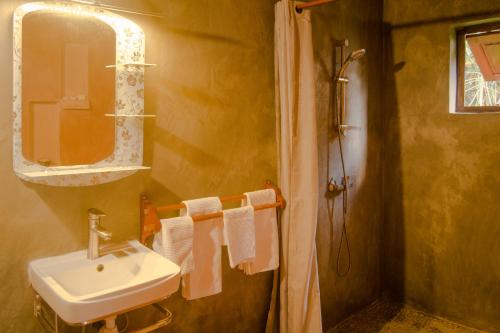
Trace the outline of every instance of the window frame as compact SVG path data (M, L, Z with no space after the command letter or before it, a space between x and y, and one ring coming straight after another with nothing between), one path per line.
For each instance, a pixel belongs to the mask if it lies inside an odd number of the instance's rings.
M465 36L468 34L500 29L500 22L495 22L462 27L456 30L456 67L457 79L455 109L456 107L455 113L500 113L500 106L464 106L464 94L465 84L464 80L465 66Z

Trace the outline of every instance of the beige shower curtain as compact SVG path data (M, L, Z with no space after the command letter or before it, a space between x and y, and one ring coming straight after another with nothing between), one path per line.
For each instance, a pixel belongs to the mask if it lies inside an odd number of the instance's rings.
M288 204L282 215L281 226L282 259L280 269L280 282L279 325L281 333L322 333L320 300L315 239L317 219L318 179L314 65L311 30L310 13L307 9L300 14L295 11L296 2L282 0L275 4L275 51L277 136L279 147L279 183ZM272 312L268 320L273 320Z

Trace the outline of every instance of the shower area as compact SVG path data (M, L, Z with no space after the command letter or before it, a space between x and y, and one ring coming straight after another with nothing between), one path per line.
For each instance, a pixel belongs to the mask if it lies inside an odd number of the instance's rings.
M318 126L319 181L318 226L316 237L321 297L323 331L333 333L356 332L500 332L500 212L497 202L500 196L499 159L500 119L497 114L461 115L449 113L450 61L450 32L457 25L499 15L500 3L495 1L460 2L450 1L419 1L418 5L406 5L398 1L354 1L336 2L311 9L316 78L316 95Z

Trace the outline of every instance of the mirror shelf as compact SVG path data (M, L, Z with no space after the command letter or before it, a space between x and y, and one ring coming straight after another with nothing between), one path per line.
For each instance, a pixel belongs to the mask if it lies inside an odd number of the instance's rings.
M60 1L41 1L22 4L14 11L13 24L13 163L15 175L26 181L55 186L86 186L110 182L130 175L140 170L147 170L151 168L143 165L143 120L155 115L144 115L144 68L155 66L145 62L145 37L141 28L130 20L96 6ZM79 160L65 164L56 159L32 156L28 159L25 155L26 146L33 142L33 138L27 141L23 128L26 124L26 117L32 117L31 109L23 110L23 105L32 106L35 96L27 103L23 99L23 78L27 77L23 71L28 67L23 65L23 20L34 16L30 14L53 14L57 17L65 19L61 22L73 22L75 26L78 22L91 20L103 23L111 28L115 35L115 39L113 43L115 64L110 67L114 72L114 82L111 86L115 93L110 105L114 110L95 109L100 118L95 120L104 119L115 127L110 140L111 146L110 154L91 163ZM72 99L69 109L63 102L77 94L59 96L59 102L54 103L58 109L57 114L71 117L79 112L93 112L85 107L78 108ZM91 144L92 140L85 139L75 146L88 145L86 149L91 151L95 149ZM96 138L100 141L99 132L97 136L88 131L87 138ZM43 77L38 73L28 73L32 77ZM89 76L88 81L90 86L93 77ZM85 101L91 100L89 96L84 96ZM100 68L106 71L104 62ZM46 128L49 120L42 124ZM78 80L74 85L81 86ZM29 125L24 131L29 131ZM32 67L36 71L38 67ZM48 160L48 164L42 163Z
M122 117L139 118L156 118L156 115L150 114L105 114L106 117Z
M138 68L145 68L158 66L156 64L146 63L126 63L124 64L107 65L104 67L109 68L117 68L121 67L126 68L132 70Z
M48 168L44 171L24 172L21 178L29 179L32 182L45 185L58 186L88 186L101 184L106 182L110 182L133 174L138 171L143 170L150 170L149 166L132 166L99 167L81 168L55 170Z
M50 167L43 171L39 171L25 172L24 175L31 178L44 178L54 176L74 175L91 174L96 174L114 172L125 172L143 170L148 170L152 168L145 166L134 166L123 166L101 167L72 168L62 167L59 169L58 167L50 168Z

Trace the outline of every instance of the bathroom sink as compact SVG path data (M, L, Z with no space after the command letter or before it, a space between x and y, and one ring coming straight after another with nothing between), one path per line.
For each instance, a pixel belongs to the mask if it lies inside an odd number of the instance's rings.
M29 279L34 289L61 318L71 324L91 322L163 299L175 292L178 288L180 279L179 267L175 264L144 246L137 241L130 241L125 248L117 250L93 260L87 259L87 250L69 253L64 255L39 259L31 262L28 269Z

